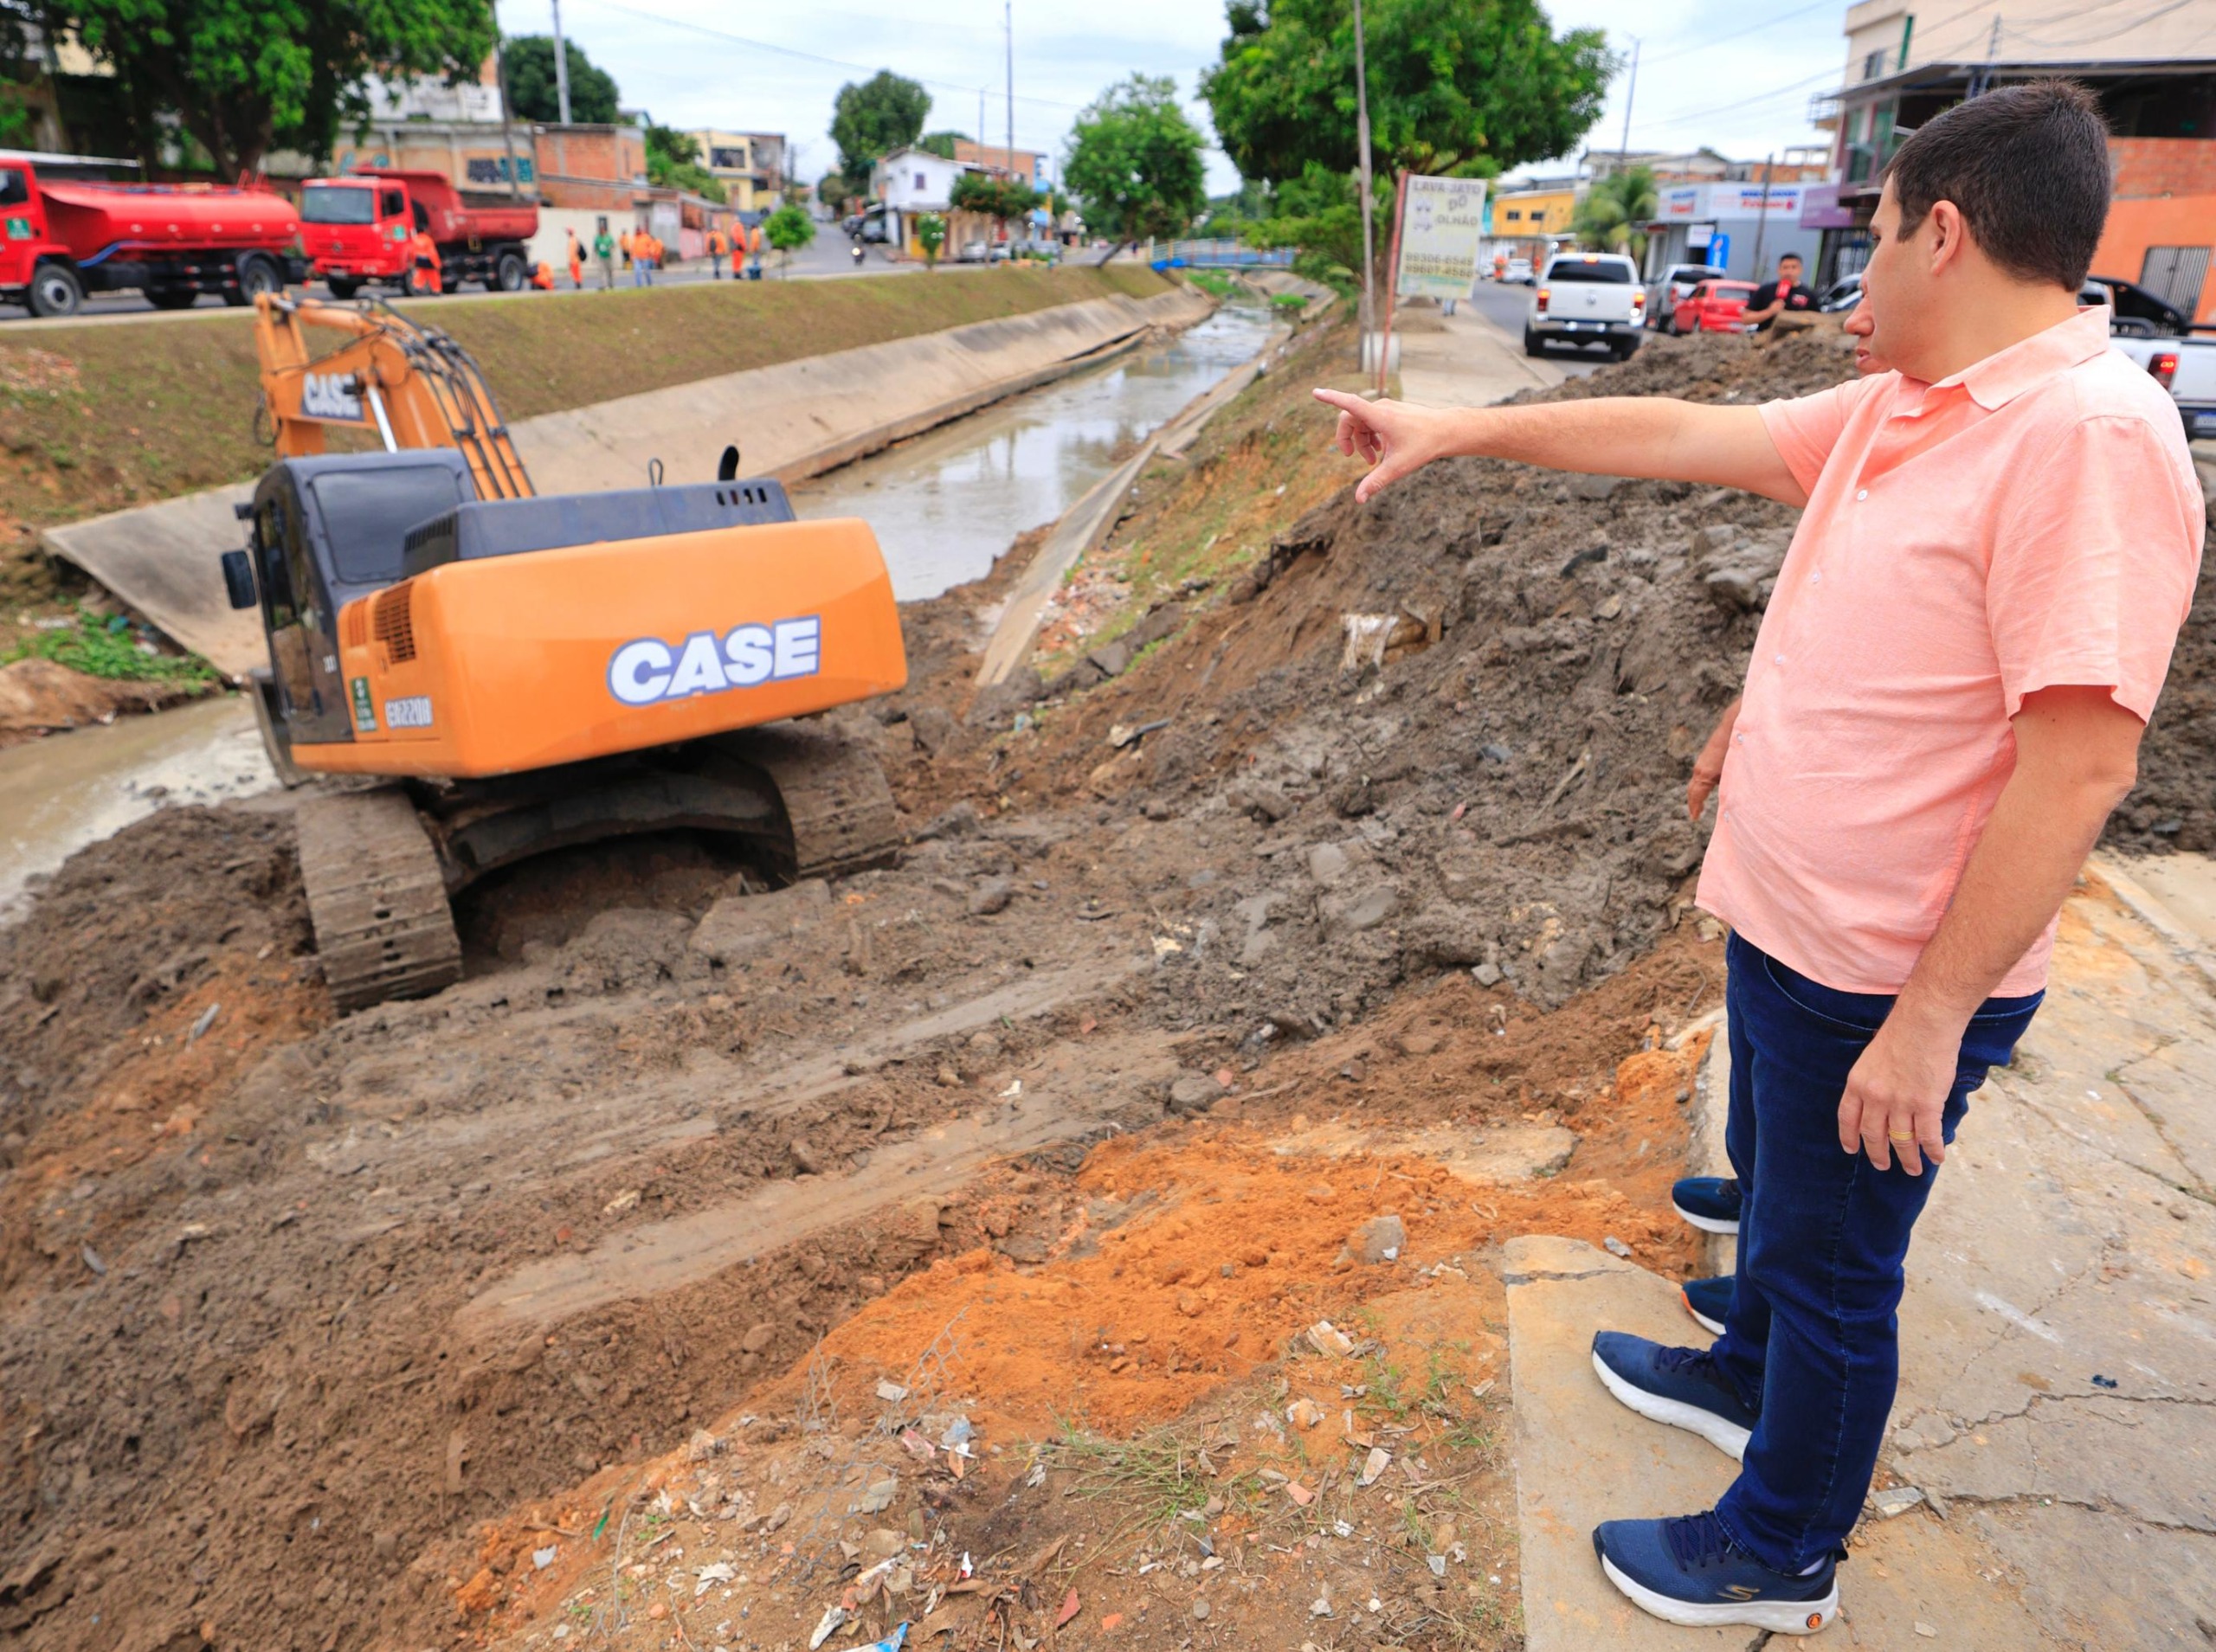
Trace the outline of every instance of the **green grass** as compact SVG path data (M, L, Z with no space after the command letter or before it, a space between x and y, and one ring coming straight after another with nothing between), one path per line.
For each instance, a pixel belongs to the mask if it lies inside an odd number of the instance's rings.
M1053 1449L1055 1465L1075 1475L1069 1488L1079 1496L1111 1499L1129 1507L1144 1524L1159 1525L1204 1507L1213 1495L1229 1500L1251 1477L1243 1474L1217 1480L1201 1466L1200 1448L1166 1428L1126 1441L1105 1440L1066 1424Z
M1190 285L1221 300L1228 299L1239 285L1234 279L1220 271L1208 269L1194 269L1184 272L1185 279Z
M518 420L744 370L1116 294L1145 298L1169 289L1163 279L1143 267L1085 265L803 281L724 282L551 297L419 301L404 307L449 332L480 360L506 419ZM31 525L45 525L254 477L271 458L254 433L259 382L250 314L235 312L38 330L0 344L0 511Z
M27 658L43 659L85 674L103 678L210 685L219 679L210 663L196 655L148 654L141 650L123 616L100 616L80 607L72 627L35 633L0 653L0 665Z

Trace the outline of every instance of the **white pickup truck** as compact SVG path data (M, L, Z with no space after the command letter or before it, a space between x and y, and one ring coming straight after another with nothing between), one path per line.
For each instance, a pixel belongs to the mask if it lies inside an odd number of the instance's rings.
M2146 369L2171 395L2177 403L2188 438L2216 437L2216 335L2197 333L2182 336L2113 336L2111 346Z
M1639 347L1644 327L1647 296L1631 259L1618 254L1566 253L1552 258L1537 280L1523 340L1527 356L1540 357L1548 344L1605 344L1618 361L1629 358Z

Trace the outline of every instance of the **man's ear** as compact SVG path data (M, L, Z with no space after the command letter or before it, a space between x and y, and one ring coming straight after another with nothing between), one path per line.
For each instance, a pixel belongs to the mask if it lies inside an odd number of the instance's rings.
M1943 199L1934 203L1926 215L1924 223L1929 232L1930 272L1936 276L1967 255L1971 243L1965 219L1955 203Z

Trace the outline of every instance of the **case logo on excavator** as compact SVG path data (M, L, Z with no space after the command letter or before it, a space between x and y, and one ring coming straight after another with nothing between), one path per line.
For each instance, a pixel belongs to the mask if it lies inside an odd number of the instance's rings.
M350 374L307 374L304 375L300 409L302 417L335 421L362 421L364 416L355 376Z
M821 616L806 616L763 624L742 624L722 635L708 631L694 632L675 645L649 637L624 643L612 656L607 678L611 693L621 704L639 706L816 674L820 670Z

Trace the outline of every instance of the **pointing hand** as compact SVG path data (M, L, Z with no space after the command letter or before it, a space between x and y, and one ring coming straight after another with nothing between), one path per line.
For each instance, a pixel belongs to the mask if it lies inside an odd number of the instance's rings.
M1439 411L1391 401L1371 402L1349 393L1319 389L1313 392L1318 401L1339 409L1333 442L1343 454L1362 459L1372 467L1356 489L1356 501L1365 503L1388 485L1446 452L1441 432L1442 416Z

